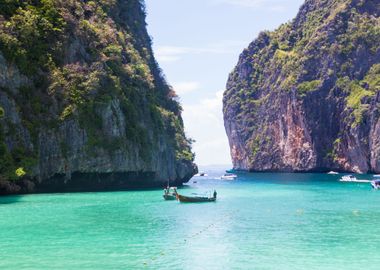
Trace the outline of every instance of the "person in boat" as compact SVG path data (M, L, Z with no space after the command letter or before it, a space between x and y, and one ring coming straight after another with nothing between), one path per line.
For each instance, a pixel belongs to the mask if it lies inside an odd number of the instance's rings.
M217 194L216 189L215 191L214 189L213 196L216 200Z

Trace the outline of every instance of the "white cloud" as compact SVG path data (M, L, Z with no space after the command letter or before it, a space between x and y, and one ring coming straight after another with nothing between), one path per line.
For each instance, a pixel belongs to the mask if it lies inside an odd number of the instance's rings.
M227 4L247 8L266 9L277 12L282 12L286 11L287 1L285 0L214 0L214 3L219 4Z
M196 163L200 165L219 164L229 164L231 163L229 151L228 141L225 133L222 110L222 105L223 91L219 91L214 94L216 95L204 99L195 104L183 104L184 112L183 110L183 115L186 130L189 136L196 140L196 142L193 147L196 154Z
M286 12L287 10L286 6L281 4L276 4L278 5L273 5L269 8L271 11L278 12Z
M268 1L262 0L222 0L222 2L234 5L242 6L247 7L259 7L266 3Z
M183 56L187 55L202 54L228 54L235 53L243 48L246 44L240 41L221 41L221 42L210 44L208 44L203 47L174 46L166 45L168 46L160 46L154 49L156 59L160 62L174 62L180 60Z
M199 89L200 87L200 86L199 82L193 81L190 81L186 82L182 82L172 83L173 88L177 94L178 95L180 96L184 94L192 92Z
M173 62L179 60L181 55L186 54L188 50L188 48L187 47L169 46L161 46L156 49L155 50L155 55L156 59L160 62Z

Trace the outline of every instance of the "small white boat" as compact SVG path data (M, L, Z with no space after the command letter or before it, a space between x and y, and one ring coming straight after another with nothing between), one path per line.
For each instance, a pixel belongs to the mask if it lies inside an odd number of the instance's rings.
M372 188L377 190L380 189L380 180L374 180L370 182L372 183L371 184Z
M334 171L330 171L326 174L332 174L335 175L340 173Z
M343 176L338 180L341 182L350 182L363 183L367 183L371 182L371 180L359 179L358 180L355 176L349 175L345 175Z
M374 175L372 176L374 177L380 177L380 174L376 174Z
M357 180L358 179L354 176L350 175L345 175L341 177L339 181L344 182L353 182Z
M229 173L228 173L224 174L224 175L220 177L220 179L225 180L234 180L238 177L237 176L236 174Z

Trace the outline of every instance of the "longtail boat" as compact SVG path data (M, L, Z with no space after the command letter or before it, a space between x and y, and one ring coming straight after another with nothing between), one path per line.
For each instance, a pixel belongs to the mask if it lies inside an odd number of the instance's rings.
M177 188L175 187L167 187L164 191L163 198L166 200L176 200L177 198L176 196L177 192Z
M214 196L213 197L197 196L187 196L181 195L177 193L177 199L181 202L188 202L192 203L199 202L212 202L216 201L216 192L214 192Z

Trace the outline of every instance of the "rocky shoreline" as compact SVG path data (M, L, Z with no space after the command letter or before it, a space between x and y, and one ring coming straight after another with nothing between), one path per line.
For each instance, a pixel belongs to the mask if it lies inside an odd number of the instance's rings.
M35 181L37 180L26 179L15 181L0 181L0 195L10 195L42 193L55 193L78 192L89 192L112 191L135 190L141 190L155 188L162 188L167 186L168 182L156 181L154 172L114 172L112 173L89 173L91 174L74 173L70 179L65 179L65 175L56 175L41 182ZM178 180L169 181L169 185L174 186L181 186L189 180L194 175L191 173Z

